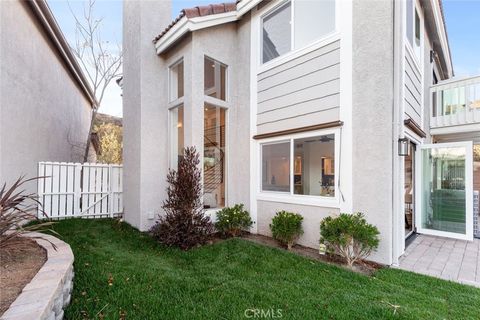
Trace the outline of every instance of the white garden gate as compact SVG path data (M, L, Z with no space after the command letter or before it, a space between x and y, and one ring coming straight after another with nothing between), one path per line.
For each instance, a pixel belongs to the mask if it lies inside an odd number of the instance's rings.
M44 212L50 218L85 217L112 217L121 215L123 211L122 180L122 173L123 169L121 165L105 164L83 163L51 162L40 162L38 165L38 176L45 177L38 180L38 197L40 203L38 213L38 218L45 218Z

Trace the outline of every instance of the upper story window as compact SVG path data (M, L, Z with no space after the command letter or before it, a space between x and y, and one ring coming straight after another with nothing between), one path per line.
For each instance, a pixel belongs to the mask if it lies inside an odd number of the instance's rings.
M226 101L227 75L227 66L211 58L205 57L204 60L204 94L208 96L216 98L221 100Z
M414 52L417 59L421 62L422 43L421 45L422 38L421 33L422 35L422 21L419 9L416 5L414 0L406 0L406 34L408 41Z
M184 66L183 59L170 67L169 78L170 76L169 82L170 90L169 95L170 101L174 101L184 96Z
M262 63L265 63L290 51L301 48L335 31L335 0L310 1L304 0L290 0L273 10L262 18Z

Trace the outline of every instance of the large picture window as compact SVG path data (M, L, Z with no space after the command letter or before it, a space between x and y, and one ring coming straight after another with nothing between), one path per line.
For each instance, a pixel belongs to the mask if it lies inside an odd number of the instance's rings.
M265 63L292 50L301 48L335 31L335 0L310 1L304 0L290 0L266 15L262 19L262 63Z
M294 140L295 159L294 174L294 193L304 195L316 195L328 197L335 197L335 168L334 164L335 148L335 143L334 134Z
M332 198L336 196L335 172L336 156L335 133L290 139L277 142L267 143L261 145L261 153L262 169L261 191L272 192L282 192L294 195L302 195L326 197Z

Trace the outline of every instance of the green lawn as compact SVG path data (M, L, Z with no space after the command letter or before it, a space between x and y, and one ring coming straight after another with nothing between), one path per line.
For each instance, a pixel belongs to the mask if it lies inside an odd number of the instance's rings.
M281 310L282 319L478 319L480 315L480 290L474 288L389 268L379 271L373 278L347 271L341 268L310 260L281 250L254 244L241 239L233 239L185 252L179 250L163 248L147 236L124 224L111 220L70 219L59 222L53 227L73 249L75 257L75 277L72 301L66 312L66 319L99 318L114 319L245 319L245 309ZM400 306L394 315L393 305ZM254 311L247 311L246 316L252 316Z

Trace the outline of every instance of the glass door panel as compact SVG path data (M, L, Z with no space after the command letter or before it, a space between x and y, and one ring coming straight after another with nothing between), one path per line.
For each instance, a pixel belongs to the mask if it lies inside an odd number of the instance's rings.
M458 143L447 143L421 146L420 151L421 166L420 199L421 213L417 218L417 228L420 233L452 237L462 239L472 238L473 209L472 204L473 196L472 173L472 142L460 142Z

